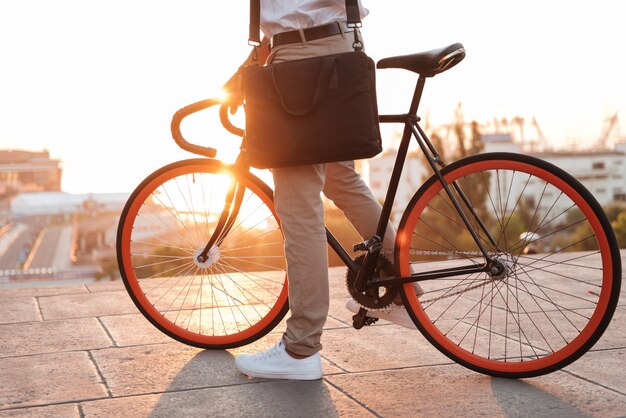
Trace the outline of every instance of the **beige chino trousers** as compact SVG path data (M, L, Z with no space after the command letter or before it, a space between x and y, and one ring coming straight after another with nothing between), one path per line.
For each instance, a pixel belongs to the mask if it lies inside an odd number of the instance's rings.
M356 172L353 160L345 162L278 168L272 170L275 187L275 206L284 231L289 287L290 316L287 321L287 328L283 336L283 342L289 351L302 355L311 355L322 349L320 339L329 309L328 250L325 231L322 192L340 208L362 237L368 239L375 234L381 211L381 207L367 186ZM352 51L353 33L345 33L317 40L279 46L273 49L268 59L268 64ZM393 251L395 233L392 227L387 227L383 247L388 255Z

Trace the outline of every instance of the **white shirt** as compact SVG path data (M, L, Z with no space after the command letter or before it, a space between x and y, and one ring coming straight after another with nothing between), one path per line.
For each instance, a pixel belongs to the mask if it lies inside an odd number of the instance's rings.
M264 35L269 38L278 33L322 25L335 21L343 22L347 21L345 6L345 0L261 0L260 26ZM369 12L359 1L360 16L362 20Z

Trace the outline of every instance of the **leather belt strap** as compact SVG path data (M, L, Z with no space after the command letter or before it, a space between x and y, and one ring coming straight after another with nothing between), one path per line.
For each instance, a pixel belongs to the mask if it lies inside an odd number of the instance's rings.
M273 36L271 40L271 48L281 45L297 43L300 43L304 41L310 41L336 35L342 33L341 24L338 22L330 22L332 23L300 30L296 30L279 33ZM303 40L301 36L301 31L304 38ZM349 32L344 30L343 32L347 33Z

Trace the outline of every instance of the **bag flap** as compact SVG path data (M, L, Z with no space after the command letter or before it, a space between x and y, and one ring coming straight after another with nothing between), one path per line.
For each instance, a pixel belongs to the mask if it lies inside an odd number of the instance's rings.
M313 109L323 101L327 91L331 85L336 85L335 64L336 57L332 55L300 60L289 61L263 67L250 67L246 69L243 81L245 96L254 100L271 101L279 101L285 112L294 115L302 115L310 113Z

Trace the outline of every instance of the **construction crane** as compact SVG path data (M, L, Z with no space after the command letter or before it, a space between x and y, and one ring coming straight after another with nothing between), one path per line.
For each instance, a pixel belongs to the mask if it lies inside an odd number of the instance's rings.
M516 126L518 127L520 135L520 143L524 146L525 139L524 134L524 118L518 115L515 115L511 120L511 125Z
M532 116L532 120L531 122L536 131L538 139L538 143L540 144L540 149L543 150L546 148L547 141L535 117L536 116Z
M613 115L609 117L604 120L604 125L602 133L597 142L600 149L606 149L606 146L611 133L615 129L619 129L618 120L618 112L616 111ZM618 136L619 138L619 131Z

